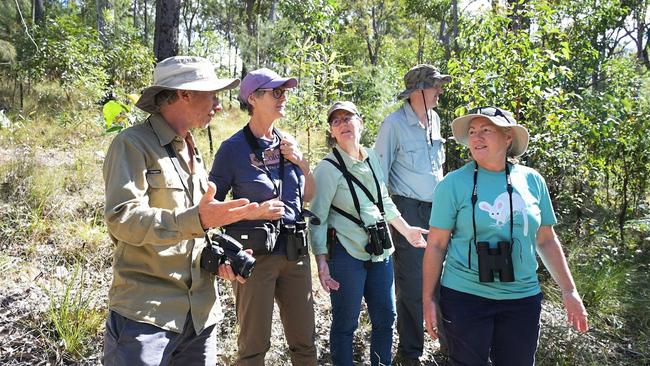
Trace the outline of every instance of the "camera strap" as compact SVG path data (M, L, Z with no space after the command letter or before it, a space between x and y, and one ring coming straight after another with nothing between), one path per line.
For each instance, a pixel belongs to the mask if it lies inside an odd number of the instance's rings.
M247 143L257 159L262 163L264 173L265 173L272 183L276 192L278 198L282 201L282 193L285 164L285 159L281 152L279 154L279 175L280 185L276 184L275 180L272 175L266 163L264 155L265 149L260 146L258 141L252 132L249 123L243 127L243 132ZM278 138L278 150L282 138L278 130L274 126L272 134ZM302 193L299 188L299 197L302 207ZM279 223L283 221L282 217L279 222Z
M472 207L472 216L473 234L474 246L478 254L476 227L475 208L478 199L477 190L478 164L475 162L473 181L474 182L471 199ZM505 168L506 186L509 198L510 220L509 226L510 228L510 242L513 243L513 228L514 224L513 217L513 204L512 197L513 189L510 172L510 167L506 160ZM468 268L471 269L471 243L468 247ZM509 249L512 250L512 244Z
M358 214L359 218L355 217L349 213L333 205L331 206L333 210L352 221L365 230L365 226L361 219L361 213L359 200L354 187L353 182L364 192L367 197L379 210L383 218L385 215L380 184L368 157L365 161L368 165L372 173L377 192L377 199L376 201L371 192L364 186L360 180L350 173L345 164L341 155L335 147L333 153L338 162L328 158L324 159L336 167L342 174L346 180L350 190L355 208Z

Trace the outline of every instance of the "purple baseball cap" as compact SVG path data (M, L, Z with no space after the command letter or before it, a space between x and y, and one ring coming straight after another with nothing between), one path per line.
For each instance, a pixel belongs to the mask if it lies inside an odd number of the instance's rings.
M255 90L268 88L269 89L277 88L281 86L288 89L296 87L298 83L294 77L283 78L273 71L267 68L262 68L250 72L242 79L240 86L239 98L243 101L247 102L248 98Z

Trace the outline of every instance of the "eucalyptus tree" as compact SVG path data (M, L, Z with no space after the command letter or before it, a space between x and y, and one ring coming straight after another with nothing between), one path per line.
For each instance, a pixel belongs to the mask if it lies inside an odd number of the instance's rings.
M161 61L168 57L177 55L179 50L179 28L180 10L181 4L180 0L157 0L156 7L156 15L154 41L154 53L156 61Z

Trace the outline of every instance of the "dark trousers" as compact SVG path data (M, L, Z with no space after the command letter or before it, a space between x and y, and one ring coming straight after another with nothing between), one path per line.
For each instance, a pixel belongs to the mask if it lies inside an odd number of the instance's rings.
M415 248L400 234L396 230L392 230L395 248L394 257L395 285L396 289L397 327L399 338L398 353L403 357L414 359L418 358L422 355L424 339L422 296L422 262L425 248ZM393 195L392 198L397 208L406 222L412 226L428 229L431 209L431 203L417 200L401 196ZM439 325L439 334L444 333ZM441 338L441 346L445 342Z
M449 358L449 364L455 366L487 366L489 358L494 366L531 366L535 364L535 354L539 337L542 294L514 300L493 300L465 293L442 287L439 302L443 317L448 344Z
M191 366L215 365L217 361L217 331L215 325L209 326L200 334L196 334L193 324L191 314L188 314L181 334L165 330L154 325L138 322L127 318L111 310L106 322L103 361L104 366L119 366L123 365L146 366L169 366L176 365Z

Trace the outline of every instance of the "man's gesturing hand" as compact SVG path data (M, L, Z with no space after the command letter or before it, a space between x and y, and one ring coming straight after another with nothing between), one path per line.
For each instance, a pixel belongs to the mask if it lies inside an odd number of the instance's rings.
M199 202L199 216L201 224L204 229L224 226L239 221L258 208L258 203L250 203L248 199L239 199L222 202L213 198L216 193L216 187L213 182L208 182L208 189Z

